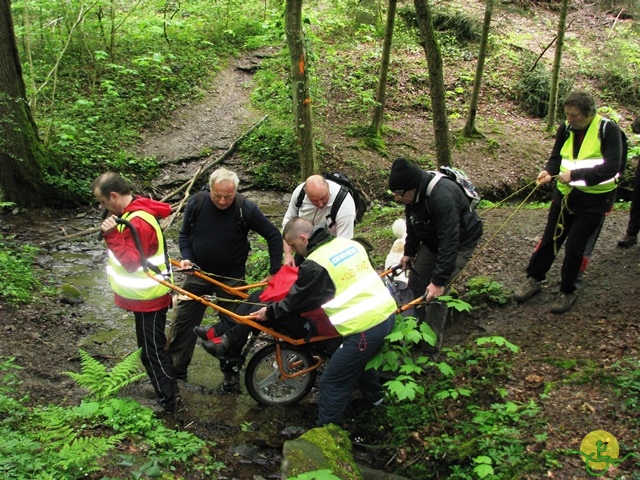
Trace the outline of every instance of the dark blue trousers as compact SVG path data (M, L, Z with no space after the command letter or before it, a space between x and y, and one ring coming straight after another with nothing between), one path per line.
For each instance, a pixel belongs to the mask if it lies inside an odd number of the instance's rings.
M396 318L394 313L381 323L363 332L343 337L342 343L332 355L321 377L320 381L318 415L318 426L322 426L330 423L339 424L350 401L351 395L355 388L359 388L363 396L371 402L375 402L383 398L384 394L376 370L365 370L366 365L370 358L377 353L384 343L384 338L391 332Z

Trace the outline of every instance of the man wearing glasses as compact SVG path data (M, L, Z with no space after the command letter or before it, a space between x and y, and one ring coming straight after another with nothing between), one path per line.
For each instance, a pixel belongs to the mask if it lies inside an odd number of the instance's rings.
M427 307L416 309L418 320L427 322L439 338L435 347L425 349L435 361L438 355L442 340L447 313L447 305L437 300L440 296L448 294L451 284L457 275L468 263L483 231L482 222L475 210L471 209L469 201L460 187L453 181L447 178L436 179L436 185L428 189L430 183L435 177L435 173L422 170L416 165L403 158L398 158L393 163L389 179L389 188L393 193L395 201L405 205L407 231L404 252L401 262L403 268L413 267L409 274L409 285L415 297L426 295Z
M566 120L557 129L554 146L547 164L537 177L537 183L542 186L555 178L556 182L546 226L542 238L531 256L526 270L527 278L514 294L514 299L522 304L541 291L541 284L564 243L565 247L559 294L549 309L554 313L564 313L570 310L577 297L577 283L584 260L587 244L600 229L605 216L611 211L615 198L616 180L619 171L622 146L620 129L614 122L602 118L597 112L594 98L586 91L578 90L569 94L563 103Z

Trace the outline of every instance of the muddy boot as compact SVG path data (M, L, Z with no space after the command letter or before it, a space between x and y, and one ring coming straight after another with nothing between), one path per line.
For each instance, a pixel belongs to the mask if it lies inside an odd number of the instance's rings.
M617 242L617 246L620 248L629 248L637 244L637 235L633 235L625 234L625 236Z
M226 353L228 353L230 344L228 339L226 335L219 336L221 337L216 336L211 340L203 340L202 345L205 350L213 356L217 358L221 358L225 356Z
M239 390L240 377L239 373L234 371L228 372L223 372L222 390L226 392L233 392Z
M523 303L527 301L535 295L541 291L541 282L532 278L528 277L524 282L523 282L521 286L516 289L513 296L515 300L519 303Z

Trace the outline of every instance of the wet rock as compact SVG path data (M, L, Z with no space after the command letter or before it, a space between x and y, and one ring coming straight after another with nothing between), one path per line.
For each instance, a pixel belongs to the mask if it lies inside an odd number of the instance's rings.
M75 305L84 303L83 295L76 287L68 283L61 285L60 290L61 295L60 302L71 305Z
M323 427L310 430L297 439L285 442L283 449L282 476L286 478L296 476L302 473L320 470L328 470L342 480L358 480L362 478L361 473L352 456L352 445L347 432L333 425Z
M306 428L299 426L288 426L281 431L281 435L289 439L294 439L292 438L298 437L304 434L307 430Z
M336 477L342 480L409 480L403 477L357 464L354 459L352 452L352 445L347 432L334 425L330 425L325 427L312 429L297 439L285 442L283 450L282 478L287 478L307 472L322 470L328 470Z

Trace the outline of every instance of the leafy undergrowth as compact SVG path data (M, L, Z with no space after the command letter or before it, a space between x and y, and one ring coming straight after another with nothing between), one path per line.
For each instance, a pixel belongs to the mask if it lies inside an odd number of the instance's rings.
M78 478L136 478L161 476L163 471L172 471L179 476L196 472L189 478L209 478L224 465L214 460L209 452L211 445L188 432L180 432L169 428L148 408L129 398L117 398L118 391L125 386L140 379L143 374L137 373L140 357L140 350L131 355L109 370L81 350L83 368L81 373L67 373L90 392L79 405L66 408L58 405L26 406L27 397L18 397L16 388L20 382L20 367L14 364L14 358L1 358L0 371L2 378L0 385L0 470L4 479L28 479L32 478L70 480Z

